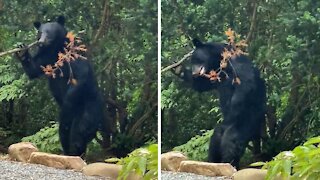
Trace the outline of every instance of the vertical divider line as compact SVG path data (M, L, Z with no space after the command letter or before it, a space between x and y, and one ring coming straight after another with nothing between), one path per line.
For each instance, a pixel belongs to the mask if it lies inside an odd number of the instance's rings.
M158 179L160 180L161 178L161 0L158 0L158 9L157 7L158 15L157 19L158 25L158 43L157 41L158 49Z

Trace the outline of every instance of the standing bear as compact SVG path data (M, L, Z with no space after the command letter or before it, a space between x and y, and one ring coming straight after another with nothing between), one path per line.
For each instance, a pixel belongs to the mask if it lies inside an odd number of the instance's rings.
M230 49L229 45L218 43L204 43L194 38L193 43L196 47L191 57L191 71L183 66L177 67L173 72L185 81L191 84L193 89L200 92L208 91L214 89L218 91L220 107L224 120L219 124L216 127L210 141L208 160L210 162L227 162L238 168L240 159L244 152L247 146L249 141L256 140L260 140L260 136L261 128L265 120L266 89L264 80L260 78L260 74L258 69L253 64L246 56L242 55L232 58L228 61L220 80L213 81L202 74L210 74L211 70L216 70L220 68L222 58L222 52L226 49ZM240 82L234 82L239 78Z
M60 108L59 127L59 135L61 144L65 155L72 155L79 156L84 154L88 143L95 137L99 127L101 127L104 119L103 104L102 97L99 91L96 79L92 68L88 60L77 59L70 62L70 67L65 63L59 70L55 71L55 77L48 77L49 87L51 92ZM39 44L36 53L32 55L27 50L17 53L16 56L20 61L25 72L30 79L37 78L45 74L42 68L48 65L54 66L58 58L58 53L64 53L64 49L68 41L66 37L67 31L64 26L65 22L65 18L63 16L59 16L56 22L49 22L42 24L39 22L35 22L34 26L38 31L38 40ZM76 83L70 83L70 75L75 79Z

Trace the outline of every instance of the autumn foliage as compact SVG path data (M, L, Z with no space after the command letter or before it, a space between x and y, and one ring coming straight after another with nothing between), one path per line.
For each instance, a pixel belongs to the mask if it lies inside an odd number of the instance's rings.
M230 60L234 59L238 56L242 55L246 55L248 54L242 50L244 49L248 46L245 40L241 40L238 42L236 42L237 35L230 27L225 33L228 39L228 49L224 47L224 51L220 54L222 58L220 62L220 66L218 69L210 71L209 74L203 74L203 76L208 78L212 81L216 81L220 82L221 80L221 73L222 73L227 77L225 78L229 78L228 74L225 70L229 64L232 69L234 77L233 82L235 84L240 84L241 82Z
M81 44L82 42L80 38L75 36L72 32L68 32L67 36L65 37L70 41L68 42L67 42L63 53L61 52L58 53L58 58L55 64L53 65L46 65L46 67L42 66L41 67L45 74L53 78L56 78L57 74L57 70L59 72L59 76L62 77L64 76L62 69L61 69L64 64L67 64L69 68L70 73L69 74L69 79L68 83L75 85L77 84L77 82L73 75L73 72L70 64L72 61L79 60L84 60L88 59L80 54L87 51L87 50L85 45Z

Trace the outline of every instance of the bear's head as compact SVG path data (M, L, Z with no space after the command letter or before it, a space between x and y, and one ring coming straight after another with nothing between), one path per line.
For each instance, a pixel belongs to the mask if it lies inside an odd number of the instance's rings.
M34 27L38 30L38 34L37 36L40 48L41 47L51 47L49 48L55 47L59 47L63 46L66 41L67 30L64 28L65 19L63 16L59 16L55 22L51 22L43 23L43 24L39 22L34 22Z
M221 59L222 59L221 54L223 51L224 47L222 44L216 43L203 43L199 40L194 38L193 42L195 49L191 57L192 74L195 78L196 77L203 74L208 74L211 70L215 70L219 68Z

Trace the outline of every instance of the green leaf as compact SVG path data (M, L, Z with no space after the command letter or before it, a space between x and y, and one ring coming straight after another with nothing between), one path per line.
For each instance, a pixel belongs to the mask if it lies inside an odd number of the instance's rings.
M109 158L104 160L106 161L104 162L111 163L116 163L120 161L120 159L118 158Z
M278 173L279 175L281 168L280 170L281 166L281 162L275 162L275 163L272 167L270 172L269 169L266 177L267 180L271 180L274 176L275 178Z
M263 162L256 162L249 165L253 167L262 166L266 164L267 163Z
M142 157L141 157L138 162L138 167L140 172L141 170L142 175L144 175L146 171L147 159L148 158Z
M306 142L303 144L305 146L315 144L319 144L320 142L320 136L318 137L314 137L310 139Z
M283 172L281 174L283 178L287 178L290 177L291 174L292 162L291 160L284 160L283 163L282 168L283 166Z

